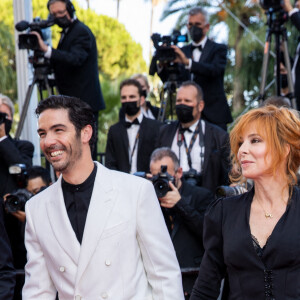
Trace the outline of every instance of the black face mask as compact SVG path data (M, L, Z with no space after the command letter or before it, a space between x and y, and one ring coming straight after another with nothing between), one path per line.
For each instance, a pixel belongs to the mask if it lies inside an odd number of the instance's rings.
M280 74L281 86L281 88L287 88L288 86L288 81L287 74Z
M145 89L146 90L142 90L141 96L144 96L146 99L147 95L147 90Z
M194 120L193 113L193 109L194 107L189 106L182 104L178 104L180 105L176 105L176 113L178 120L182 123L188 123Z
M70 26L72 22L68 19L67 15L64 15L66 16L60 17L55 18L55 24L56 24L60 27L64 29L69 27Z
M12 124L12 120L7 119L6 118L4 122L5 124L5 131L6 135L9 135L10 129L11 131Z
M136 101L132 101L134 102L126 102L122 103L122 107L126 115L127 114L129 116L133 116L137 114L140 109L140 107L136 105L139 103Z
M200 28L196 26L192 26L189 31L190 35L192 40L196 43L200 42L200 40L201 40L203 36L203 32L202 28Z

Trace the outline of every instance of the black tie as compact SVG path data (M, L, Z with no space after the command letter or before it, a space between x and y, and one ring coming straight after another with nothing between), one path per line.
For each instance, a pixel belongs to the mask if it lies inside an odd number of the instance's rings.
M126 121L125 124L126 128L130 128L133 124L138 125L140 125L139 120L136 118L131 122Z
M183 133L187 131L188 132L192 132L192 131L189 127L185 128L184 128L181 126L180 125L179 132L183 134Z
M198 48L201 53L202 49L202 45L198 45L198 46L192 44L191 47L193 53L193 50L197 48L197 50Z

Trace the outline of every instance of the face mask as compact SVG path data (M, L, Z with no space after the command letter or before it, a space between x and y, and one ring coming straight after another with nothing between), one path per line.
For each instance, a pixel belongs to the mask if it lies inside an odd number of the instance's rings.
M4 122L5 124L5 131L6 135L9 135L10 129L11 131L12 124L12 120L7 119L6 118Z
M288 86L288 81L287 74L280 74L281 86L283 88L287 88Z
M56 24L60 27L64 29L70 26L72 22L67 18L67 15L66 15L62 17L55 18L55 24Z
M147 90L142 90L141 96L144 96L146 99L147 95Z
M122 107L126 115L127 114L129 116L133 116L137 114L139 112L140 108L141 107L137 106L138 102L136 101L132 101L134 102L126 102L122 103Z
M202 28L200 28L196 26L192 26L189 31L191 37L194 42L197 43L201 41L199 40L201 40L203 36L203 32Z
M176 113L178 120L182 123L188 123L194 120L193 113L193 107L182 104L178 105L176 105Z

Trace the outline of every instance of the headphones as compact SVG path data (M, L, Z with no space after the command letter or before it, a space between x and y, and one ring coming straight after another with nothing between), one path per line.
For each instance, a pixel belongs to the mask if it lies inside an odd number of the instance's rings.
M72 19L73 19L75 11L75 7L74 6L70 0L49 0L47 4L47 7L50 13L50 8L49 10L50 5L54 3L59 1L65 3L66 5L67 12L68 12L71 18Z

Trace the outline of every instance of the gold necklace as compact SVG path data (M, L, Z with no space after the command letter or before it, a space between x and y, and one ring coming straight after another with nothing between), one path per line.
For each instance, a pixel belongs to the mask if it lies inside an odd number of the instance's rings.
M257 201L264 212L264 215L266 219L270 219L273 218L273 214L271 213L267 213L262 205L258 199L256 197L256 201Z

